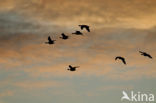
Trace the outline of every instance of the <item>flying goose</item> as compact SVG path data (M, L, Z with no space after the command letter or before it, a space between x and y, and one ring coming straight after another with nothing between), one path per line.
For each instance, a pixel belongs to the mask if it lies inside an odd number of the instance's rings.
M121 57L122 56L117 56L115 59L115 60L120 59L126 66L126 63L125 58Z
M79 66L74 67L70 65L69 66L68 70L71 71L76 71L76 68L79 68Z
M83 33L79 31L75 31L75 32L71 34L79 35L83 35Z
M69 36L68 36L63 33L60 35L63 37L59 37L65 40L69 38Z
M89 33L90 31L90 29L88 25L79 25L82 31L84 28L88 31Z
M48 36L48 42L44 42L47 44L54 44L56 40L52 40L50 36Z
M151 60L152 58L153 57L149 54L145 52L139 51L141 54L142 55L150 58Z

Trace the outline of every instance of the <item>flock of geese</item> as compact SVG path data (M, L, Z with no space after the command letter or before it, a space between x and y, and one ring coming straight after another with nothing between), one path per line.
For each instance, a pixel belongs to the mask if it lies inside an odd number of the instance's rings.
M152 59L152 56L149 54L145 52L139 51L140 54L151 59ZM118 56L114 59L116 60L120 59L126 66L126 61L124 57Z
M85 30L89 32L90 32L90 27L87 25L78 25L81 29L82 30L86 29ZM121 60L123 63L124 64L126 65L127 64L125 58L120 56L115 57L115 60ZM149 58L152 59L152 56L149 54L145 52L139 51L139 52L141 55ZM47 44L52 45L50 44L55 44L55 42L56 40L51 39L50 35L48 38L48 42L44 42ZM69 65L69 68L66 70L72 71L76 71L76 68L79 68L81 66L73 66ZM69 36L64 34L65 33L62 33L60 38L64 40L69 39ZM78 35L82 35L84 34L80 31L76 31L73 33L71 34Z
M90 31L90 29L88 25L79 25L81 29L81 30L86 29L89 33ZM48 38L48 42L44 42L47 44L55 44L55 42L56 40L51 39L50 35ZM62 33L60 38L65 40L70 38L68 37L70 36L68 36L63 33ZM76 31L73 33L72 34L78 35L82 35L84 34L80 31Z

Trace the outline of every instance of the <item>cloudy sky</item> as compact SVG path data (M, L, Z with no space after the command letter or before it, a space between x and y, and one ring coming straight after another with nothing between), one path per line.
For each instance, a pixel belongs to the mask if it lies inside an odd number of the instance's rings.
M146 93L152 93L156 95L156 50L155 46L156 42L156 20L155 22L156 14L156 0L0 0L0 103L121 103L120 99L122 95L122 91L124 90L128 92L132 91ZM80 24L85 24L90 25L91 31L90 33L83 31L84 36L78 36L70 34L76 30L81 30L78 26ZM48 35L57 40L55 45L47 45L43 43L47 41ZM117 56L122 56L126 58L127 64L126 66L119 61L113 60ZM139 50L150 53L154 59L149 59L140 55ZM71 72L67 70L69 64L76 66L80 66L76 72ZM69 40L62 40L59 38L61 33L64 33L70 36Z

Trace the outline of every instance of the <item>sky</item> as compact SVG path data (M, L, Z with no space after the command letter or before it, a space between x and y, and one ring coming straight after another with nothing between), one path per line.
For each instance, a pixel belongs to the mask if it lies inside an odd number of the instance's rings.
M156 20L155 22L156 14L156 0L0 0L0 103L78 103L122 103L121 99L123 90L128 92L132 91L144 93L152 93L156 95L156 50L155 46L156 42ZM76 30L80 30L79 25L82 24L90 25L91 32L87 32L83 29L84 36L71 35ZM50 36L57 41L54 45L45 45L48 36ZM127 62L127 65L122 64L121 61L116 61L114 60L116 56L124 56ZM68 65L81 66L74 72L67 71ZM144 51L152 55L153 59L141 56L138 51ZM61 33L64 33L69 36L69 40L63 40L59 38Z

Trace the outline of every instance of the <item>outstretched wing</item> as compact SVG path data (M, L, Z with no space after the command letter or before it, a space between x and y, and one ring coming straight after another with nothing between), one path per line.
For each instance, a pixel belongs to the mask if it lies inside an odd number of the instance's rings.
M73 68L70 64L69 67L71 70Z
M76 66L73 68L79 68L81 66Z
M144 52L140 51L139 51L142 55Z
M90 31L90 30L89 26L86 26L86 29L89 33Z
M84 26L81 25L80 28L81 26L81 30L83 30Z
M148 57L152 59L152 56L148 54L147 55Z
M64 38L65 34L64 33L61 34Z
M124 58L121 59L124 64L126 64L126 62Z
M119 59L119 57L116 57L115 60Z
M52 40L51 37L49 35L48 39L51 43Z
M79 25L81 29L82 31L84 27L84 25Z

